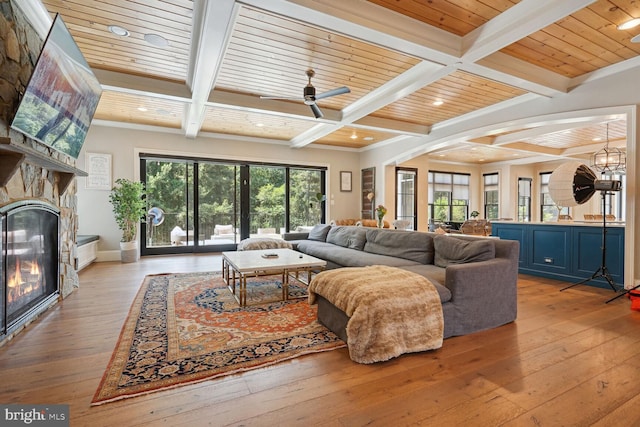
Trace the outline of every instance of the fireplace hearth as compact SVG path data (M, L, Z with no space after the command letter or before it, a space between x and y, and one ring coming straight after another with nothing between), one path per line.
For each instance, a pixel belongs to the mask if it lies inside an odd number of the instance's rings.
M10 204L0 209L2 256L0 265L2 293L0 297L0 337L10 334L29 322L58 299L59 291L59 209L41 201L27 200Z

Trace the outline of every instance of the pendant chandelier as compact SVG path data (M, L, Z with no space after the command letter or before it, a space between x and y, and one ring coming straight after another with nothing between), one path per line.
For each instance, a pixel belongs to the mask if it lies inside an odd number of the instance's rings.
M593 154L592 159L592 168L602 173L610 175L611 174L624 174L626 171L626 154L616 147L610 148L609 145L609 123L606 124L606 139L605 146L600 150Z

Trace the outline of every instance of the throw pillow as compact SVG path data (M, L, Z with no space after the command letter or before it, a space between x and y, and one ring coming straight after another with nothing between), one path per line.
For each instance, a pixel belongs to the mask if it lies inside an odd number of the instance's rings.
M308 236L308 240L325 241L326 239L327 234L331 228L331 226L330 225L322 224L318 224L313 227L313 229L309 232Z
M452 236L434 235L434 250L435 248L434 264L439 267L446 267L451 264L457 264L489 260L495 258L495 247L494 242L488 239L470 240L460 239Z

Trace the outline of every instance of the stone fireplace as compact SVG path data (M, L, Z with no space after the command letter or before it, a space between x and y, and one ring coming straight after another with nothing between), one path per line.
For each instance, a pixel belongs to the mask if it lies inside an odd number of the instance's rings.
M59 292L59 210L53 206L36 200L25 200L8 205L0 210L0 240L2 247L0 269L0 288L2 292L0 299L0 323L3 335L9 334L31 320L57 300Z
M0 212L2 218L2 231L12 220L23 225L15 225L12 234L2 234L2 249L6 259L2 263L2 278L11 271L20 273L18 290L13 286L11 291L6 287L0 296L1 310L0 346L4 344L27 325L45 309L71 294L79 284L78 277L74 265L77 228L76 176L87 176L84 172L75 168L75 160L10 129L10 125L39 53L42 41L13 1L0 0L0 60L2 67L0 78ZM38 255L41 261L44 253L56 255L56 261L46 260L50 265L40 284L31 268L34 264L33 260L20 258L17 267L15 254L26 250ZM10 292L13 299L16 294L28 308L16 308L16 313L8 314L15 308L6 306ZM57 223L56 237L39 228L39 221ZM35 211L45 212L45 219L32 219L30 214L20 219L27 206ZM32 285L44 284L46 297L26 292ZM46 219L50 215L55 215L55 219ZM35 283L25 284L26 279Z

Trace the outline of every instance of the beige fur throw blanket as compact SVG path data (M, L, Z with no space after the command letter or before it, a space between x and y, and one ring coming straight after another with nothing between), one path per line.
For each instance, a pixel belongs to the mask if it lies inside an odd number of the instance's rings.
M348 347L351 359L360 363L371 363L388 360L404 353L415 352L441 348L443 340L443 318L441 302L435 286L424 277L408 271L393 267L377 266L342 268L322 272L315 276L309 286L309 304L315 304L316 294L322 296L342 311L350 318L347 324Z

